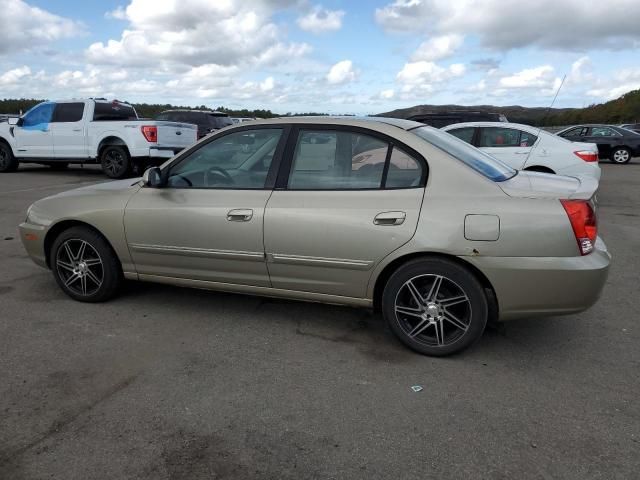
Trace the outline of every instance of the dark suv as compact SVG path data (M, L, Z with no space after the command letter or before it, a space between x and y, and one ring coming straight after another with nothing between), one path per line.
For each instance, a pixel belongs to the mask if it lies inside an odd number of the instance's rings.
M495 122L509 122L504 114L475 111L466 111L454 111L432 112L414 115L407 119L412 120L432 126L436 128L440 128L457 123L478 122L482 121Z
M164 120L176 122L194 124L198 127L197 138L199 139L205 136L211 132L233 124L232 120L226 113L214 111L198 110L166 110L157 115L156 120Z

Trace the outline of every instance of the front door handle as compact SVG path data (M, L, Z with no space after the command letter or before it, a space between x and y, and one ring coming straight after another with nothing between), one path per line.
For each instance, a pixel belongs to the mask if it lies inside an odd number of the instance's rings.
M233 209L228 212L227 217L227 221L248 221L252 219L253 213L253 209Z
M384 226L400 225L404 222L406 217L406 213L401 211L392 211L390 212L382 212L378 214L374 217L374 224Z
M82 132L82 128L78 128L76 129L71 130L74 132Z

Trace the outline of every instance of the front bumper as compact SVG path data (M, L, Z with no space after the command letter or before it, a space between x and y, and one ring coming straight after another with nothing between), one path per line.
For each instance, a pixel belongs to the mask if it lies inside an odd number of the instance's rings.
M486 275L494 289L499 303L499 317L500 321L533 316L569 314L586 310L598 301L607 278L611 257L603 241L598 236L593 253L584 256L574 257L464 257Z
M19 227L20 237L27 253L36 264L43 267L48 268L45 256L44 242L46 233L46 227L44 226L23 222Z

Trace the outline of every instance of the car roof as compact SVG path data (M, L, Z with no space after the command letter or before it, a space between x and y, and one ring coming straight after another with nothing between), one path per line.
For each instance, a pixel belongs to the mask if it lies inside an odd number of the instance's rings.
M448 131L453 128L472 127L490 127L513 128L521 129L531 133L542 129L539 127L523 124L507 122L501 122L479 121L477 122L469 122L457 123L449 125L442 127L442 130Z
M410 130L416 128L429 126L418 122L402 119L382 117L368 117L346 116L293 116L291 117L282 117L271 119L258 119L252 122L251 125L288 123L293 124L309 124L332 125L346 125L366 127L370 127L376 124L381 124L394 126L403 130Z
M225 116L229 116L226 113L217 111L203 110L180 109L172 109L168 110L165 110L160 113L200 113L212 115Z

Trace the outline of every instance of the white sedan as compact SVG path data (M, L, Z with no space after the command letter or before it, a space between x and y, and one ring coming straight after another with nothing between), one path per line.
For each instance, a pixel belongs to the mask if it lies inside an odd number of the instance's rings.
M471 122L454 124L444 127L443 130L469 143L499 159L515 169L552 173L573 176L588 176L600 181L601 171L598 162L598 149L596 144L571 142L538 128L522 124L499 122Z

